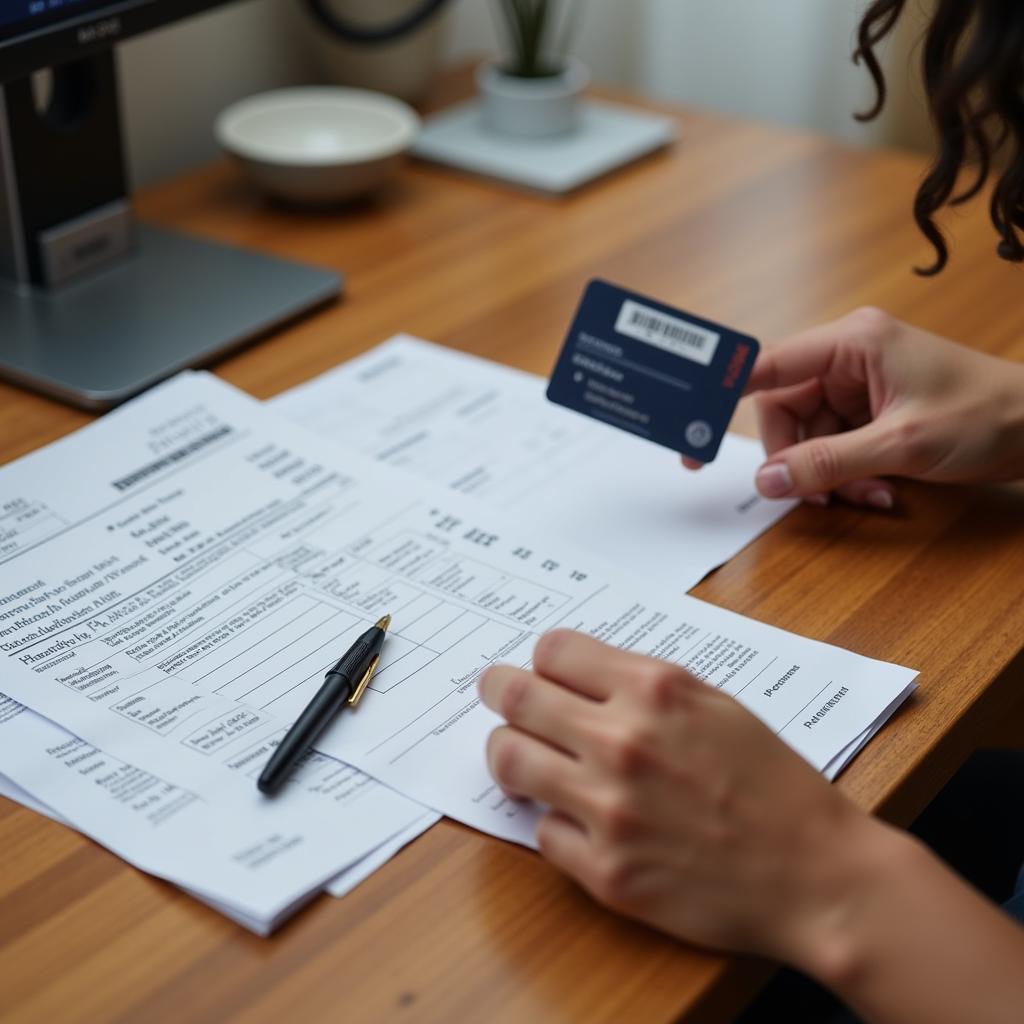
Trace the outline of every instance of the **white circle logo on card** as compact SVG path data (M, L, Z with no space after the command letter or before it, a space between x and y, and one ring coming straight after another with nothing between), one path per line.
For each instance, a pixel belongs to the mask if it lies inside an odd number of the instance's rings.
M711 426L706 421L700 420L695 420L688 425L685 432L685 438L688 444L695 448L702 448L708 445L712 441L713 433Z

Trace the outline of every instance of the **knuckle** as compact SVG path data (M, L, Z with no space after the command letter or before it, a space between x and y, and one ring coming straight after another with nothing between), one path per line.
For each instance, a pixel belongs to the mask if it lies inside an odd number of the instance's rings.
M901 462L907 472L914 472L925 468L930 460L932 453L926 430L920 420L904 416L890 425L888 441L899 454Z
M643 668L638 687L638 693L645 705L657 711L667 711L678 703L683 690L679 669L667 663L653 660Z
M600 856L594 873L593 890L595 897L601 902L613 908L625 910L631 906L635 887L636 867L630 857L620 850L612 849Z
M497 781L507 784L514 781L520 764L518 745L504 730L494 730L489 739L487 753L492 774Z
M636 801L627 787L613 787L603 794L593 799L591 814L595 831L611 849L618 849L639 835L643 823L636 808Z
M634 778L646 768L650 760L651 740L641 729L627 729L607 737L604 745L607 763L616 776L627 779Z
M554 825L552 817L549 813L542 816L537 825L536 834L535 832L538 848L542 855L550 858L554 848Z
M831 487L839 478L839 465L837 457L832 445L825 440L813 440L807 443L806 454L806 461L811 479L809 484L827 488Z
M625 792L612 794L603 801L600 813L601 831L607 839L614 843L625 842L636 836L640 828L639 818L633 802Z
M499 702L500 713L510 722L518 721L521 716L529 695L529 680L525 674L519 673L513 675L507 680Z
M566 645L572 642L574 634L568 629L555 629L542 635L537 642L534 649L533 660L534 667L539 671L544 672L546 668L556 663Z
M879 340L889 335L897 322L894 317L885 311L875 306L865 305L853 311L850 315L851 320L856 326L862 337L868 340Z

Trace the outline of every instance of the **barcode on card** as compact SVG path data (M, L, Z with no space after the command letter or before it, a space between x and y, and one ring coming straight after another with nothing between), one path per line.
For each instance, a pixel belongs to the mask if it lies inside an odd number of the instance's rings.
M625 300L622 306L615 325L615 330L619 333L647 343L676 355L692 360L706 366L710 365L721 337L718 333L661 312L631 300Z

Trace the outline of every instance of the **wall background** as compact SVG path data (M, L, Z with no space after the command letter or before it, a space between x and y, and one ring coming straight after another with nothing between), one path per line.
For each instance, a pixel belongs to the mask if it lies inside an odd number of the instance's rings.
M589 65L596 80L623 86L657 98L800 127L857 144L883 143L924 148L931 142L918 84L917 43L933 0L920 0L911 6L883 55L893 98L885 117L873 125L860 125L851 116L873 96L866 71L851 64L857 27L868 0L583 0L584 15L576 51ZM487 0L459 0L449 32L449 52L456 56L492 50L497 37Z
M582 0L586 6L575 51L588 63L596 80L668 100L797 126L857 144L881 143L925 147L930 138L917 89L916 42L929 0L904 25L885 55L893 95L884 119L871 126L858 125L851 116L871 95L865 71L850 64L854 30L867 0ZM211 130L216 113L233 100L264 89L316 79L300 0L247 0L124 44L120 49L124 111L133 181L141 185L211 158L217 153ZM498 41L489 0L456 0L447 21L444 53L451 59L495 50Z
M221 8L145 36L136 37L118 48L122 104L132 179L138 186L212 158L216 152L211 128L216 114L234 100L255 92L302 80L304 56L294 29L295 0L254 0Z

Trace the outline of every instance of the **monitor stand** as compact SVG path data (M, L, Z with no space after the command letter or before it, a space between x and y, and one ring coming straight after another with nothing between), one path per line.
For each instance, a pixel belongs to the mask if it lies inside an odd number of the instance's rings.
M54 290L0 284L0 377L90 410L107 409L184 368L207 364L226 353L337 297L341 285L336 274L140 225L134 250L122 261Z
M183 368L202 365L337 297L343 281L335 273L134 223L128 201L118 117L116 79L112 52L55 70L52 98L41 108L27 79L0 87L0 377L88 409L107 409Z

